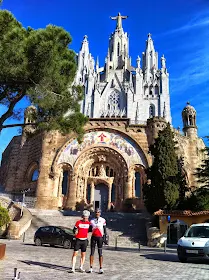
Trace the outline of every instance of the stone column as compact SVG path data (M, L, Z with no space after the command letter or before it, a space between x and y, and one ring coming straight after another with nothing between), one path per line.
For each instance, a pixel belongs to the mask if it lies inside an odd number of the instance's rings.
M84 180L84 185L83 194L83 198L86 204L87 200L87 177L85 177Z
M136 180L135 173L132 178L132 197L135 197L136 196L135 189Z
M128 177L128 180L126 181L124 193L124 199L131 198L132 196L132 177L130 174Z
M62 207L63 205L62 189L63 175L63 170L61 170L58 183L58 189L57 193L58 199L58 207Z
M91 191L90 200L90 204L92 204L94 208L94 194L95 188L93 180L91 183Z
M108 210L110 210L111 204L111 199L112 187L112 183L109 183L108 186Z
M69 209L75 210L76 202L76 197L77 185L77 181L75 176L72 176L71 181L70 179L69 189L68 196L66 201L66 205L65 207Z

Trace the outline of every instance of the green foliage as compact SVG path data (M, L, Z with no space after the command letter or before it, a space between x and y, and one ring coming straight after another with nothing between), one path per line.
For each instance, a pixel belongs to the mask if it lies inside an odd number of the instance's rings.
M201 165L197 170L195 174L197 176L199 184L200 182L203 187L209 187L209 147L206 147L203 152L204 152L205 157ZM206 137L209 141L209 136L207 137Z
M7 209L0 206L0 227L1 227L9 223L10 221L10 219L9 214Z
M18 116L20 112L15 110L15 106L26 96L37 107L38 111L37 121L40 129L49 130L57 129L64 133L67 133L72 130L79 134L81 139L83 132L82 126L86 123L87 119L80 113L79 103L83 97L82 90L80 87L72 86L76 71L75 53L69 47L71 40L70 34L62 28L53 25L49 25L45 28L35 30L29 27L26 29L15 18L9 11L4 10L0 10L0 104L5 105L6 111L0 117L0 131L5 121L11 117Z
M143 191L144 197L144 201L148 211L153 212L159 209L170 209L174 208L179 197L179 187L177 179L178 172L178 159L175 150L175 145L173 132L171 130L169 123L164 130L160 131L158 137L155 141L154 145L150 146L150 151L154 158L153 165L147 170L148 182L144 186Z
M190 198L189 196L185 202L185 209L188 209L194 211L198 211L209 210L209 189L207 188L202 188L202 187L192 192Z

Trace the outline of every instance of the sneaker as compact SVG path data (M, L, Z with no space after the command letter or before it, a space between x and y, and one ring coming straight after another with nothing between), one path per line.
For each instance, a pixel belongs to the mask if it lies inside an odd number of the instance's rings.
M99 273L99 274L103 274L104 272L102 268L100 268Z
M75 273L75 269L71 268L73 269L70 269L69 273Z
M81 267L80 266L79 271L82 273L86 271Z
M90 268L88 272L88 273L92 273L93 272L93 268Z

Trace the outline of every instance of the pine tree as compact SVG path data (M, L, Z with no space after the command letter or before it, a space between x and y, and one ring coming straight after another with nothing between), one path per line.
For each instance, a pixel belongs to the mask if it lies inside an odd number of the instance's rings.
M153 165L148 169L147 174L149 180L147 184L145 184L143 191L145 204L148 210L148 211L152 212L159 209L172 209L175 205L179 196L179 186L177 181L178 171L178 159L175 150L175 145L174 136L169 123L164 130L160 131L157 139L156 139L154 144L150 147L150 151L154 158Z
M87 120L80 112L80 108L79 103L83 97L82 89L80 87L72 86L76 71L76 56L73 50L69 49L69 45L71 42L71 37L69 33L62 28L52 25L36 30L29 27L25 29L19 21L7 10L0 10L0 104L4 109L0 116L0 131L5 127L5 123L9 118L20 117L22 112L16 110L18 103L26 97L37 107L38 111L37 125L42 129L51 130L57 129L66 134L72 130L78 133L78 135L82 135L83 131L83 126Z

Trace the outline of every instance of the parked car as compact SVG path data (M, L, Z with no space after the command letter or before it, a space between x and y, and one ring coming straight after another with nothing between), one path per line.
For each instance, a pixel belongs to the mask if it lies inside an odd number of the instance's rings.
M43 226L45 227L40 227L35 233L34 238L34 242L36 246L40 246L43 244L48 244L51 246L56 246L54 245L62 246L66 249L71 248L74 246L75 239L74 234L72 229L64 227L54 226Z
M179 261L184 262L186 262L188 258L196 257L194 258L200 257L205 258L209 258L209 223L202 223L200 224L194 224L185 232L184 236L180 238L177 244L178 244L177 250Z

